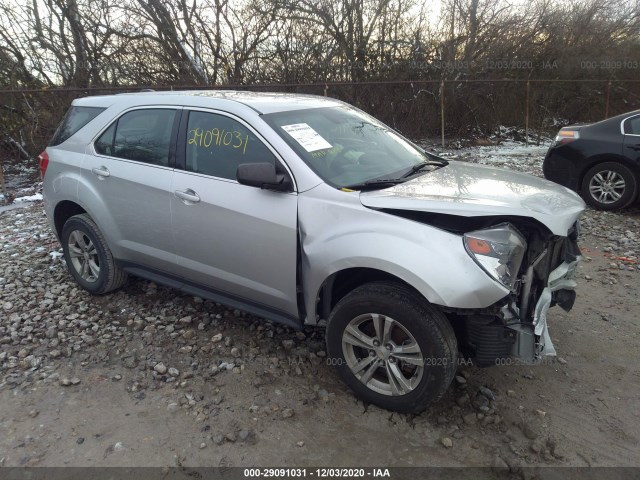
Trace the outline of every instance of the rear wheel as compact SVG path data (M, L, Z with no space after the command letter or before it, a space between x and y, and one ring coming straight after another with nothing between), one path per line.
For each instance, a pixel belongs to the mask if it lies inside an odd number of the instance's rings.
M442 313L415 292L398 284L383 282L375 282L358 287L338 302L330 316L327 327L327 344L330 360L345 383L363 400L387 409L402 412L419 413L442 396L452 381L457 365L457 343L452 327Z
M626 207L636 199L637 193L637 182L634 174L629 168L622 164L615 162L606 162L593 166L585 175L582 184L582 195L586 203L597 209L606 210L617 210Z
M61 238L65 258L69 271L76 281L86 290L94 294L103 294L121 287L127 281L127 275L117 266L102 234L93 220L86 214L80 214L72 217L67 220L63 227Z

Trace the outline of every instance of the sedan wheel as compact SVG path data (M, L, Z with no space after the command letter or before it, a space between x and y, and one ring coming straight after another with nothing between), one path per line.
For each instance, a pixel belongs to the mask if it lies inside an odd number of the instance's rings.
M589 185L589 191L592 197L601 204L611 204L619 200L624 195L626 184L623 177L615 171L607 170L599 172L591 178Z
M334 365L343 381L364 401L391 410L410 413L419 413L442 396L452 381L457 365L457 340L451 325L443 313L415 291L399 284L388 282L372 282L356 288L341 299L334 307L328 320L326 337L329 363Z
M604 210L615 210L623 208L627 206L636 199L637 193L637 184L635 176L627 166L614 162L606 162L592 167L584 176L582 187L582 195L586 203L596 208Z

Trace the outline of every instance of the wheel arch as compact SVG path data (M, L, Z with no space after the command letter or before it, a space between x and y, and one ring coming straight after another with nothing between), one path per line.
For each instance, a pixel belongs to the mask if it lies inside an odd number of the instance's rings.
M77 203L69 200L64 200L57 204L54 209L54 220L55 232L58 238L61 238L62 230L67 220L73 216L87 212L84 208Z
M335 272L328 276L321 285L316 296L316 313L322 319L327 319L331 311L336 304L349 293L359 287L365 284L378 281L385 281L392 282L405 287L424 298L424 295L416 288L405 280L395 275L383 270L369 267L350 267Z

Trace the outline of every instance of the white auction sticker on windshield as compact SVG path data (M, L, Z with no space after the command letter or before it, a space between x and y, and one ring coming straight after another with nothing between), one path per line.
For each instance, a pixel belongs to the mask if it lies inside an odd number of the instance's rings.
M307 152L311 152L324 149L332 148L332 145L325 140L325 139L306 123L295 124L282 126L283 131L284 130L300 144Z

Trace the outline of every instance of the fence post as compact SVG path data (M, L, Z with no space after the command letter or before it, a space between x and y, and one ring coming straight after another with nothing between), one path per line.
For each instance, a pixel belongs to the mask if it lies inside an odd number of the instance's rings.
M3 164L4 162L1 156L0 159L0 194L4 196L4 201L8 203L8 193L6 189L5 178L4 180Z
M609 79L607 86L606 102L605 109L605 119L607 119L609 114L610 98L611 87L612 83Z
M442 148L445 149L445 114L444 91L444 80L441 80L440 87L440 99L441 121L441 138Z
M525 143L528 148L529 144L529 109L530 87L530 82L531 81L527 80L526 87L526 97L525 95L526 100L525 111Z

